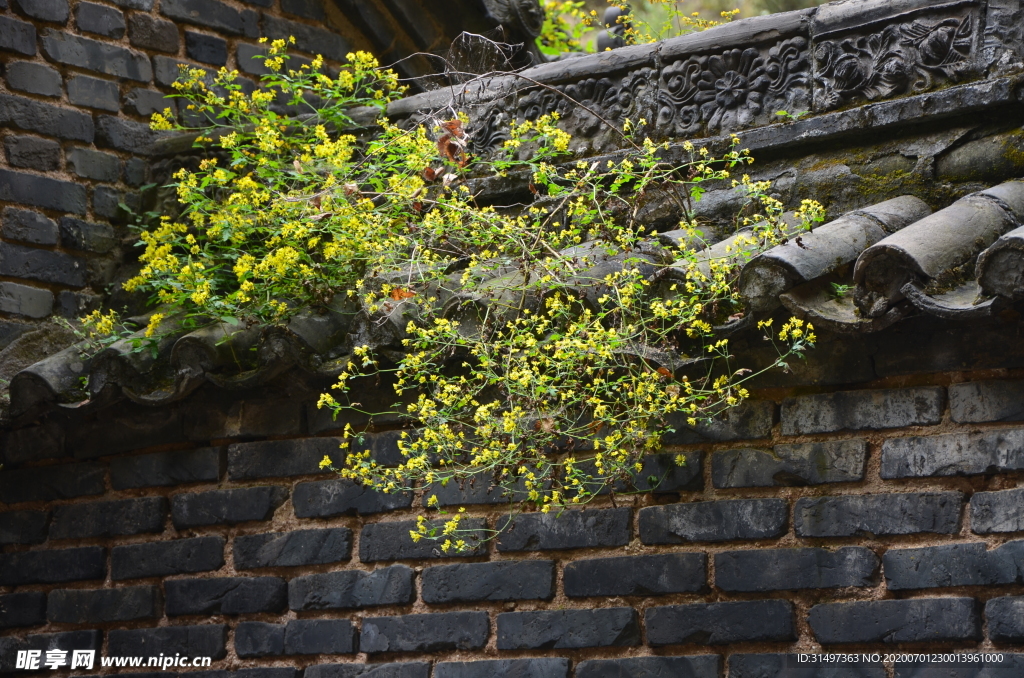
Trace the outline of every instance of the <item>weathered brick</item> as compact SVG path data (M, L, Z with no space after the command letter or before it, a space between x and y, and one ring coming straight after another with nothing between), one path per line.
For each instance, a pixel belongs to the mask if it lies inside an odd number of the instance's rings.
M1024 421L1024 380L970 382L950 385L948 389L952 421L959 423L971 423L1005 421Z
M72 549L31 551L4 554L0 555L0 585L9 586L38 583L53 583L106 578L106 557L104 548L92 546Z
M378 492L349 480L336 479L323 481L305 482L296 485L293 501L296 516L300 518L327 517L342 515L366 515L394 510L411 506L413 495L407 492L393 493Z
M322 620L290 620L285 628L284 645L285 654L293 655L300 654L348 654L356 652L357 630L350 620Z
M0 672L9 673L15 673L17 652L23 650L32 650L41 651L44 659L47 650L64 650L70 658L72 650L95 650L98 654L101 648L102 636L101 632L97 630L85 630L56 633L27 635L23 638L9 637L0 638Z
M322 474L319 464L324 456L340 457L339 448L340 440L335 438L305 438L301 439L256 442L235 444L228 447L228 477L232 480L242 480L262 478Z
M510 659L464 662L440 662L435 665L433 676L437 678L569 678L569 660L565 658L524 658L522 659Z
M89 114L77 110L59 107L23 97L7 94L0 94L0 123L9 124L21 129L59 138L93 143L94 137L94 126L92 118ZM47 191L58 192L63 191L69 195L63 199L56 196L40 196L26 203L67 212L84 213L84 190L80 186L82 199L73 199L72 183L47 180L48 181L22 190L31 191ZM13 197L6 197L2 199L24 202L24 200ZM13 179L5 179L2 183L10 183ZM80 208L72 207L81 204Z
M56 169L60 166L61 151L60 144L52 140L35 137L10 135L4 138L5 151L8 161L12 166L29 168L44 171L51 171Z
M90 2L80 2L75 8L75 18L77 27L83 31L117 39L124 37L126 27L124 14L120 11L110 7Z
M681 543L696 541L720 541L776 538L785 533L788 512L786 502L781 499L738 499L687 503L645 508L639 511L639 529L641 541L646 544Z
M49 513L45 511L7 511L0 514L0 545L13 544L29 544L42 543L46 538Z
M313 54L318 54L335 61L344 61L346 54L352 51L349 43L339 34L324 28L315 27L268 14L264 15L263 28L265 34L271 38L288 38L292 36L296 38L295 48Z
M422 576L422 599L428 603L469 602L484 600L496 601L538 599L550 599L554 592L554 581L555 573L553 561L541 560L525 560L484 563L457 564L431 567L424 569Z
M783 402L781 415L782 431L783 435L798 435L844 430L881 429L920 425L934 425L940 422L945 401L945 390L941 387L916 388L881 390L849 391L788 398Z
M117 622L156 618L160 616L158 588L154 586L133 586L113 589L57 589L49 592L47 602L47 619L51 622L76 624Z
M989 492L977 492L970 498L970 519L972 533L983 534L1024 531L1024 488Z
M99 115L97 118L96 141L98 145L124 151L128 151L138 155L148 155L153 152L155 140L159 137L159 133L152 131L147 123L141 123L106 115Z
M70 217L63 217L59 223L61 242L66 248L102 254L110 252L117 244L116 233L109 224L93 223Z
M129 158L124 165L124 182L132 186L140 186L147 182L148 176L148 164L140 158Z
M63 253L0 242L0 275L70 286L80 288L86 284L85 276L86 268L82 259ZM39 185L35 182L26 182L26 188L36 184L36 188L53 190L57 187L46 184ZM3 187L4 171L0 169L0 199L3 199ZM44 177L31 177L36 180ZM66 182L54 182L59 185Z
M220 30L230 34L253 37L259 32L256 23L256 13L250 10L238 10L218 0L164 0L161 4L161 12L169 18L184 22Z
M118 157L111 154L84 148L76 147L67 152L68 167L78 176L108 182L117 182L120 176L121 163Z
M403 565L396 565L371 571L346 570L301 576L290 580L288 586L289 608L296 611L334 609L355 609L383 605L401 605L410 603L416 598L412 569Z
M918 493L885 494L812 498L800 498L795 505L795 528L797 535L808 537L872 535L912 534L925 532L947 534L955 533L959 529L962 494L958 492L926 492Z
M577 665L575 674L576 678L618 678L623 675L632 678L658 678L672 676L691 678L717 678L720 674L721 658L717 655L697 655L693 656L665 657L659 656L601 660L586 660Z
M1024 638L1024 597L1018 596L1005 596L991 599L986 602L984 610L985 617L988 623L988 637L994 642L1021 642Z
M108 653L112 656L171 656L178 654L191 657L208 656L215 660L223 658L226 653L227 626L220 623L194 626L172 626L142 629L122 630L112 630L108 632Z
M592 610L550 610L502 613L497 616L497 649L502 650L529 649L559 649L593 647L614 647L635 646L640 644L640 631L637 613L632 607L615 607Z
M31 501L49 501L103 493L105 466L94 463L82 463L43 467L7 470L0 475L0 500L8 504Z
M236 50L236 60L239 68L242 72L254 75L264 75L271 72L265 65L263 58L255 58L258 56L268 56L268 48L264 46L245 43L238 43ZM338 427L331 426L324 430Z
M301 530L241 536L234 538L234 564L237 569L246 569L269 567L289 567L342 562L351 559L352 533L347 527Z
M679 455L666 453L645 456L642 461L642 467L629 487L620 482L616 484L617 491L649 491L655 494L702 489L702 453L690 451ZM678 456L683 456L684 463L680 464L675 461Z
M799 664L797 655L781 653L745 654L735 653L729 656L729 678L772 678L790 675L796 666L801 666L795 671L806 672L809 678L847 677L852 678L888 678L885 668L881 663L873 664L859 661L849 662L831 662L813 667Z
M889 600L818 604L812 607L808 615L808 622L817 640L823 644L883 642L887 643L955 641L979 639L981 628L976 601L972 598L942 598L938 599Z
M356 664L352 663L315 665L306 668L303 673L303 678L428 678L430 671L430 663L424 662L407 662L403 663L373 664Z
M11 51L30 56L36 55L36 33L35 28L32 24L7 16L0 16L0 50Z
M164 93L154 90L139 88L133 88L125 98L124 108L128 112L138 115L148 117L157 112L161 113L168 108L175 112L177 107L174 99L167 97ZM141 181L127 181L134 185L138 185Z
M548 550L622 546L629 543L630 535L631 509L625 507L609 509L590 509L579 511L570 510L557 515L553 513L541 513L523 514L515 518L511 526L507 525L509 519L504 517L499 524L500 535L497 546L499 551Z
M63 423L56 417L51 416L43 419L36 424L10 430L5 436L0 437L0 445L2 445L4 461L13 465L28 461L65 457L64 442L65 433ZM27 325L13 324L15 330L30 327ZM9 211L22 212L8 208L5 212L5 217L9 215ZM0 323L0 334L4 334L4 326ZM7 340L8 342L21 334L19 332ZM34 213L25 213L30 216Z
M702 553L676 553L669 554L578 560L566 565L563 572L563 585L566 595L572 597L605 596L647 596L700 591L706 587L706 572L707 556Z
M61 96L62 90L62 79L58 71L46 65L32 62L17 61L8 63L5 68L5 72L8 85L13 89L44 96L57 97Z
M179 36L177 28L173 22L162 20L149 14L135 13L128 18L128 34L130 44L136 47L172 53L177 53L179 48Z
M69 101L78 106L93 108L117 112L120 108L120 95L117 83L109 80L81 75L75 75L68 80L67 87Z
M110 464L111 485L115 490L217 481L220 475L221 459L223 448L213 447L187 451L177 451L116 458Z
M285 626L281 624L276 624L260 622L240 622L235 629L234 644L237 655L242 658L258 657L280 655L284 653L284 640Z
M264 612L279 612L285 609L287 601L287 585L283 579L275 577L222 577L216 578L178 579L164 581L167 615L207 615L220 614L231 615Z
M0 596L0 628L24 627L42 624L46 622L46 594L39 592L19 592Z
M0 311L14 315L32 318L44 318L51 313L54 301L52 292L48 290L10 282L0 282Z
M258 668L240 669L232 672L233 678L299 678L300 673L300 669L293 667L269 667L267 668Z
M142 10L146 12L152 10L155 0L112 0L114 4L127 9L133 9Z
M188 57L197 61L218 66L224 66L228 59L227 43L223 38L189 31L185 31L186 53Z
M224 538L217 535L131 545L116 546L112 549L111 560L111 579L116 580L172 575L217 570L224 564Z
M155 79L158 84L166 86L171 86L174 82L178 80L183 69L194 70L199 69L207 71L208 76L205 80L209 87L212 83L214 72L212 69L200 66L174 58L158 55L153 57L153 63Z
M700 421L693 428L687 424L687 415L673 414L667 417L668 424L675 430L664 434L662 441L664 445L678 445L702 443L710 441L719 442L734 440L750 440L770 437L774 414L774 403L767 401L754 401L748 400L735 407L729 408L717 417L709 421Z
M17 0L19 6L25 14L33 18L56 23L66 23L69 17L69 5L68 0Z
M733 551L715 554L715 586L726 591L762 591L874 586L879 562L877 556L867 548L851 546L831 551L820 548L794 548Z
M183 442L180 412L171 408L157 408L133 405L126 403L104 416L78 421L69 429L67 446L76 458L92 458L117 454L159 445Z
M152 81L153 73L149 59L145 54L112 44L55 30L46 30L42 37L43 50L47 57L57 62L117 77L146 82Z
M102 301L102 297L87 293L64 290L58 293L56 300L56 312L66 318L79 318L99 308Z
M866 440L858 439L841 441L778 445L771 451L746 448L717 452L712 455L712 483L718 488L808 485L863 480L867 448Z
M208 403L194 403L186 409L187 433L189 438L202 440L227 437L236 438L242 437L293 436L304 432L302 405L295 399L284 400L277 398L221 399L222 407L210 409ZM318 458L315 472L320 472Z
M15 240L34 244L47 245L55 245L58 241L58 228L54 221L35 211L23 210L11 207L7 207L3 210L1 235L6 239Z
M128 535L144 533L154 533L163 531L167 508L167 500L161 496L74 504L57 506L53 511L53 518L49 533L51 539L70 539L91 537Z
M282 11L291 14L314 20L323 21L326 17L323 5L323 0L282 0Z
M883 557L884 571L888 590L895 590L974 585L984 586L1019 583L1024 582L1024 541L1012 541L990 550L982 543L962 543L920 548L889 549Z
M880 475L887 479L911 477L965 475L1014 471L1024 469L1024 458L1019 454L1024 445L1024 429L1008 429L997 431L987 431L976 433L959 433L936 436L914 437L888 439L883 442Z
M171 512L173 524L178 529L218 524L233 524L242 522L268 520L273 514L274 510L282 504L287 497L285 488L262 486L230 490L220 490L197 493L182 493L172 497Z
M116 188L105 186L97 186L93 189L92 202L93 214L98 217L112 221L119 220L124 216L119 204L123 200L122 195Z
M452 650L470 650L482 648L486 643L489 632L489 621L487 612L473 611L381 617L368 617L363 619L359 645L360 651L368 653L391 652L432 652Z
M780 600L688 604L649 608L645 614L648 644L655 646L688 643L709 644L713 645L741 642L772 641L787 641L795 639L792 603Z

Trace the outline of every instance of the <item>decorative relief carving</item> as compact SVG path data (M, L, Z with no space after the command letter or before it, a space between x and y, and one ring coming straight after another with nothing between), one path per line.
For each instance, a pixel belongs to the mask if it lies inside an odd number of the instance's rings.
M880 31L869 35L822 42L815 47L818 86L815 96L815 109L819 111L829 110L859 99L875 100L903 94L924 91L933 87L937 79L958 80L972 70L972 62L974 18L969 14L933 21L920 20L887 26Z

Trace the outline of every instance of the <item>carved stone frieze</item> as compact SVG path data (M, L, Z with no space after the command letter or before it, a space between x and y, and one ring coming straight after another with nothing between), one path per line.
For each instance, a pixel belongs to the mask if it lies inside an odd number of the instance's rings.
M962 10L954 16L926 18L888 25L872 33L829 39L816 44L814 50L816 88L814 105L817 112L830 110L849 103L865 100L871 101L929 90L941 83L961 80L974 69L975 35L976 18L973 12Z

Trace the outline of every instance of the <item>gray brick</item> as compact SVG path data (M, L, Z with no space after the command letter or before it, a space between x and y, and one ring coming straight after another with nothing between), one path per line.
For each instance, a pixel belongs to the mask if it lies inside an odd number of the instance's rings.
M0 282L0 311L17 316L32 318L44 318L51 313L53 305L53 294L48 290L10 282Z
M220 30L233 35L243 35L254 37L254 27L256 13L250 10L238 10L218 0L164 0L161 4L161 11L165 16L178 21L207 27Z
M89 2L80 2L75 8L75 18L77 27L83 31L117 39L124 37L126 27L124 15L121 11L107 6Z
M771 451L746 448L717 452L712 455L712 483L719 488L806 485L858 481L863 479L867 449L866 441L859 439L840 441L778 445Z
M702 553L674 553L668 554L577 560L566 565L563 574L563 588L568 597L610 596L645 596L697 592L703 590L707 583L706 574L707 556Z
M284 652L289 655L330 654L350 654L356 652L356 629L350 620L326 620L304 619L289 621L286 626L284 640Z
M553 513L540 513L522 514L516 517L512 525L508 526L508 518L503 518L499 523L500 536L497 545L498 551L551 550L622 546L629 543L630 535L631 509L627 508L570 510L557 515Z
M594 610L551 610L503 613L497 616L497 649L502 650L535 649L563 649L593 647L622 647L639 645L641 638L638 618L635 610L628 607L614 607Z
M1008 429L997 431L987 431L976 433L958 433L945 435L888 439L883 442L880 475L886 479L913 477L967 475L1024 470L1024 457L1019 453L1024 447L1024 429Z
M468 602L486 600L491 601L549 599L553 596L555 574L553 561L543 560L523 560L485 563L463 563L425 568L422 575L422 599L428 603Z
M117 182L120 177L120 159L114 155L85 148L76 147L67 152L68 167L78 176L108 182Z
M118 580L182 574L216 570L223 566L225 541L223 537L217 536L199 537L130 545L116 546L112 549L111 560L111 579Z
M93 143L94 138L94 124L91 116L85 112L59 107L23 97L7 94L0 94L0 124L9 124L21 129L59 138ZM81 199L62 199L58 196L40 196L26 203L68 212L84 213L84 189L77 187L81 192ZM71 193L70 189L74 184L47 179L48 184L35 186L27 190ZM11 197L2 199L24 202L23 199ZM3 183L12 181L6 178ZM80 208L73 207L80 204Z
M122 200L122 194L114 188L107 186L98 186L93 189L92 204L94 216L113 221L118 220L124 216L119 204Z
M48 511L7 511L0 514L0 545L15 544L29 544L42 543L46 539L49 516Z
M104 480L105 466L94 463L81 463L55 466L8 470L0 474L0 500L7 504L31 501L50 501L104 493Z
M824 644L881 642L886 643L935 642L979 639L982 632L976 601L972 598L942 598L937 599L889 600L821 604L813 606L808 615L808 622L818 642Z
M648 644L654 646L688 643L694 643L714 645L742 642L763 642L795 640L792 603L780 599L748 602L703 603L649 608L645 614Z
M875 535L893 535L923 533L953 534L958 531L963 494L957 492L910 493L827 497L798 499L795 509L795 527L797 535L807 537Z
M56 223L52 220L37 212L9 207L5 207L2 214L2 229L0 233L5 239L16 240L29 243L43 245L55 245L58 241L58 231Z
M16 657L19 650L33 650L42 651L45 658L45 651L58 649L66 651L70 657L72 651L78 649L92 649L99 653L101 646L102 635L100 631L94 630L83 630L58 633L38 634L27 635L23 638L9 637L0 638L0 672L9 673L14 673Z
M707 542L753 539L767 539L781 537L786 530L788 508L783 499L738 499L700 502L643 508L639 513L639 529L641 541L646 544L670 544L703 541Z
M263 28L265 35L273 39L294 36L296 40L295 48L313 54L318 54L335 61L345 61L345 55L351 51L349 43L341 36L336 33L325 28L316 27L267 14L264 15Z
M104 579L106 575L106 559L105 550L100 547L91 546L71 549L28 551L0 555L0 586L19 586L24 584L45 583L55 583L96 579Z
M171 656L178 654L192 657L208 656L215 660L223 658L226 653L227 626L220 623L194 626L171 626L155 628L124 630L112 630L108 632L108 654L112 656Z
M36 31L32 24L7 16L0 16L0 50L11 51L30 56L34 56L36 52Z
M13 89L44 96L59 97L62 93L62 79L58 71L44 64L21 61L7 63L5 70L8 86Z
M147 497L142 498L60 505L54 508L50 534L50 539L69 539L106 536L116 536L163 532L167 509L166 499L161 497Z
M351 559L352 533L348 528L338 528L301 530L242 536L236 537L234 541L234 564L237 569L246 569L269 567L290 567L343 562Z
M285 626L281 624L276 624L260 622L241 622L236 626L234 640L235 649L238 657L245 658L280 655L284 653L284 640Z
M772 653L744 654L734 653L729 656L729 678L779 678L790 675L794 666L799 666L797 654ZM801 678L805 672L807 678L888 678L885 668L881 663L873 664L859 661L849 662L837 662L813 666L805 665L799 669Z
M114 249L117 243L115 231L110 225L106 224L88 222L70 217L63 217L59 223L62 244L65 248L102 254L107 253Z
M125 162L124 171L124 181L131 186L140 186L147 182L148 174L148 166L146 162L139 158L130 158Z
M485 646L489 632L489 622L487 612L455 612L384 617L368 617L363 619L359 643L360 651L371 654L382 652L433 652L455 650L474 650Z
M991 550L987 550L985 543L963 543L920 548L888 549L883 558L884 571L888 590L896 590L959 586L984 586L1010 584L1024 582L1024 541L1012 541Z
M282 10L287 13L318 21L322 21L326 19L326 15L324 9L323 0L282 0Z
M319 464L325 455L340 457L339 447L341 440L334 438L305 438L300 439L258 442L235 444L228 447L228 477L232 480L241 480L271 477L281 477L322 474Z
M131 113L148 117L157 112L163 113L168 107L173 113L177 107L174 99L165 96L162 92L141 88L136 88L131 90L125 98L125 110ZM138 185L138 181L130 183Z
M265 612L280 612L285 609L287 601L287 585L283 579L275 577L221 577L223 578L178 579L164 581L167 616L188 615L210 615L219 614L232 615Z
M86 270L85 263L79 258L63 253L0 242L0 275L52 283L79 288L84 287L86 283L85 274ZM34 186L38 189L58 190L58 186L66 182L51 182L56 185L28 182L25 187ZM0 199L3 199L3 187L4 171L0 169ZM36 180L42 177L31 177Z
M306 668L303 673L303 678L428 678L430 671L430 663L420 662L405 662L401 663L375 664L354 664L356 663L315 665Z
M293 502L296 516L300 518L327 517L342 515L366 515L394 510L411 506L413 495L407 492L389 493L379 492L348 480L331 480L300 483L296 485Z
M1018 596L1006 596L991 599L986 602L984 610L985 616L988 622L988 637L995 642L1021 642L1024 638L1024 597Z
M117 490L146 487L167 486L204 482L216 482L219 478L223 448L211 447L188 451L164 452L135 456L117 458L111 461L110 470L112 487Z
M875 586L879 562L878 557L868 548L851 546L831 551L821 548L794 548L733 551L715 554L715 586L726 591L760 591L855 587Z
M228 53L227 48L227 43L223 38L189 31L185 31L186 53L188 57L200 62L217 66L222 66L226 65Z
M687 423L687 416L682 414L672 414L667 417L668 424L675 430L663 436L662 443L667 446L738 440L752 440L770 437L773 423L774 411L774 403L767 401L753 401L749 400L727 410L717 417L709 421L699 421L696 426L690 427Z
M159 134L151 130L148 124L127 120L106 115L98 115L97 120L96 140L98 145L119 150L131 152L137 155L149 155L155 150L153 145Z
M599 660L588 660L578 663L575 674L576 678L618 678L623 675L632 678L660 678L670 676L692 678L717 678L720 674L721 658L717 655L696 655L675 657L645 657Z
M4 461L13 465L28 461L65 457L64 442L65 435L63 423L54 417L48 417L36 424L15 429L8 432L2 439ZM18 323L14 326L24 328L29 326ZM33 213L22 213L30 217ZM0 324L0 334L4 327ZM7 209L16 212L21 210ZM5 216L9 214L5 209Z
M182 493L172 497L171 512L173 523L177 529L219 524L233 524L242 522L267 520L272 516L275 509L282 504L287 497L287 491L277 487L263 486L230 490L220 490L198 493Z
M59 31L47 30L42 37L43 50L47 57L57 62L117 77L146 82L152 80L153 73L149 58L144 54L116 45Z
M4 138L4 146L8 161L12 166L29 168L44 171L56 170L60 166L61 151L60 144L55 141L36 137L11 135Z
M19 592L0 596L0 628L4 629L16 627L23 627L39 625L46 622L46 594L39 592Z
M989 381L954 384L948 387L952 421L959 423L971 423L1005 421L1024 421L1024 380L1013 381Z
M569 678L569 660L565 658L524 658L522 659L510 659L464 662L440 662L434 665L434 678Z
M160 616L158 588L154 586L133 586L113 589L57 589L49 592L47 603L47 620L56 623L86 624L129 621L156 618Z
M69 5L68 0L16 0L18 5L24 13L33 18L45 21L59 23L66 23L69 17Z
M263 75L271 72L264 64L263 59L255 58L257 55L264 56L268 55L268 49L263 46L244 43L238 43L236 50L236 58L238 67L242 72L254 75Z
M136 47L172 53L177 53L179 49L179 37L178 30L173 22L162 20L149 14L135 13L128 18L128 34L130 44Z
M56 304L56 310L59 315L66 318L79 318L94 310L99 309L102 300L101 296L85 293L65 291L58 292Z
M989 492L977 492L970 498L970 519L972 532L979 534L1002 533L1024 531L1024 488Z
M154 4L154 0L112 0L115 5L127 9L133 9L142 10L146 12L152 10Z
M169 87L178 80L182 67L192 70L198 69L205 70L209 76L204 80L209 87L212 83L215 72L211 69L174 58L158 55L153 57L153 63L155 79L158 84Z
M783 402L781 415L782 431L783 435L800 435L814 433L832 432L847 429L855 430L897 428L919 425L934 425L940 422L945 402L945 391L941 386L903 389L851 391L788 398Z
M81 75L75 75L68 80L67 85L68 96L71 103L80 106L94 108L116 112L120 109L120 95L117 83L109 80Z
M416 596L412 569L403 565L396 565L371 571L347 570L301 576L290 580L288 587L289 608L298 611L336 609L359 609L367 607L385 605L403 605L413 602Z

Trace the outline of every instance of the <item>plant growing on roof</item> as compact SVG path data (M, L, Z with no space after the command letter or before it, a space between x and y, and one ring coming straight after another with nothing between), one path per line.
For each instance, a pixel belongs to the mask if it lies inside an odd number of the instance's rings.
M399 411L417 431L402 440L403 463L385 467L367 453L345 450L321 464L382 493L427 489L430 505L441 506L441 488L483 484L515 504L547 512L586 503L603 492L650 486L644 462L676 416L691 426L743 401L751 371L738 369L714 327L744 314L735 286L739 265L756 252L781 242L790 228L767 186L744 177L732 181L751 201L737 225L746 229L720 259L701 255L702 236L691 210L708 181L722 181L751 159L736 144L716 158L706 149L683 145L688 158L680 164L665 164L652 140L634 138L629 121L621 132L627 150L616 160L574 162L566 156L569 140L555 114L513 124L503 148L490 159L470 156L471 129L466 118L452 115L405 130L379 116L398 89L396 76L360 53L334 79L320 72L321 59L297 70L286 69L285 41L275 41L270 49L262 88L247 95L232 73L222 72L209 84L203 71L188 72L176 86L191 115L202 121L196 145L213 152L196 169L175 174L181 217L162 219L141 235L143 269L125 287L149 291L170 312L250 324L284 322L297 313L358 303L364 325L332 392L323 394L318 405L338 412L362 407L351 391L360 378L388 379L404 403ZM642 198L657 186L686 213L684 246L660 245L637 219ZM532 203L506 208L480 205L474 185L490 177L517 175L532 194ZM469 549L486 534L462 528L459 513L439 526L422 520L412 539L440 539L442 551ZM774 339L780 364L814 344L813 328L792 318ZM804 226L821 219L821 206L807 200L794 217ZM355 106L372 107L378 116L353 133ZM157 129L187 129L168 113L153 117ZM281 100L293 107L290 117L274 110ZM349 441L360 434L346 427Z

